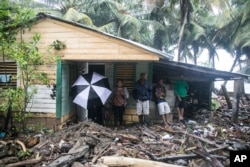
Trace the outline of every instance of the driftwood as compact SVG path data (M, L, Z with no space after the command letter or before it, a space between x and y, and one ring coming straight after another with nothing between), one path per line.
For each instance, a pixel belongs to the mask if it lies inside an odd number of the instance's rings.
M144 135L145 135L153 139L159 139L159 135L157 135L151 130L150 130L146 127L142 128L140 128L140 129Z
M70 164L74 161L80 158L86 154L87 152L88 154L89 147L87 146L86 146L79 148L79 150L78 151L80 152L77 152L70 154L63 155L65 154L63 154L58 158L47 165L47 167L58 167L63 165Z
M232 109L232 104L228 95L225 85L222 85L221 88L225 97L226 103L227 101L228 109Z
M119 157L109 156L105 156L100 158L100 162L110 167L114 166L131 167L131 166L136 167L180 167L182 166L170 164L159 162L147 160L144 159L132 158L117 156Z
M131 142L132 143L137 143L142 141L137 137L129 134L120 134L122 133L118 134L118 137L122 138L120 139L122 140L126 140Z
M104 167L113 166L100 162L103 157L109 157L114 165L120 164L124 167L130 163L135 163L136 167L141 164L145 167L148 165L158 166L161 164L168 165L167 163L174 165L176 163L181 164L186 166L192 163L193 167L197 167L202 165L202 163L209 163L202 153L195 151L205 147L207 153L207 157L216 159L225 166L229 166L228 155L228 150L242 150L243 146L245 149L250 144L244 144L244 141L249 141L250 128L245 124L234 124L230 123L230 112L226 111L215 111L213 123L209 126L204 122L203 118L209 118L210 111L200 110L195 116L196 125L187 123L187 127L183 128L178 122L173 121L173 125L171 129L167 129L155 124L148 127L129 125L124 128L119 128L115 130L111 127L107 127L101 126L90 121L85 121L78 124L69 125L61 130L53 133L40 133L32 135L21 135L15 139L11 138L4 138L4 140L0 140L0 151L1 157L0 161L1 165L17 166L21 164L23 166L38 166L42 164L49 166L75 166ZM27 151L25 147L30 148L29 143L37 136L39 136L35 146L29 149L31 156L23 157L26 159L30 158L31 161L21 161L18 157L14 157L18 151ZM250 114L246 109L238 114L244 114L239 118L250 122L249 118ZM32 159L36 155L42 156L42 161L38 159ZM205 135L205 128L210 132ZM124 157L122 162L118 157ZM9 159L6 157L13 157Z
M24 143L19 140L16 140L16 143L20 145L22 148L23 152L26 152L27 150L24 144Z
M18 158L16 157L6 157L0 160L0 166L3 165L11 163L14 163L18 161Z
M199 156L195 154L183 154L171 156L161 157L157 157L152 154L149 152L145 150L141 150L139 151L143 152L151 158L151 160L162 162L165 162L170 160L172 161L180 159L189 159L198 158ZM211 157L221 159L223 160L228 159L226 157L222 156L214 155L210 155Z
M214 146L218 148L218 147L222 147L219 145L218 145L214 142L210 141L198 136L191 134L190 134L186 132L181 131L177 132L188 136L199 140L203 142L212 146Z
M235 80L234 83L234 100L235 98L234 105L232 115L232 119L231 117L232 122L237 123L238 123L239 106L240 102L240 98L245 94L244 85L244 80Z
M209 153L205 151L195 150L194 152L198 155L202 157L204 160L209 162L211 166L212 165L214 167L223 167L225 166L221 164L220 161L219 161L214 157L212 157Z
M111 145L112 144L107 144L96 156L92 159L92 163L96 163L97 159L103 156L104 153L108 151Z
M37 149L39 149L47 144L48 144L48 142L44 137L40 137L40 139L39 143L30 149L30 152L32 152Z
M40 157L36 159L32 159L21 161L14 163L9 164L4 167L15 167L29 165L36 164L40 162L41 162L42 158L41 160L41 157Z

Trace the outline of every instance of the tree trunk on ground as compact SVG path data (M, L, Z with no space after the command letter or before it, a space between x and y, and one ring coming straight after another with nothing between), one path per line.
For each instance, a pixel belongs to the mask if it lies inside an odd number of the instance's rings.
M105 157L101 157L101 162L106 165L109 166L116 166L131 167L129 166L138 167L154 167L158 166L163 167L181 167L178 165L174 165L166 163L154 161L147 160L143 159L135 158L122 157L108 156L103 156Z

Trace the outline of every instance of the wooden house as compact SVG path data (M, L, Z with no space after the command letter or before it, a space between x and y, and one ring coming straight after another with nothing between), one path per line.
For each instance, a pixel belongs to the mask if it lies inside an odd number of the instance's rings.
M168 92L167 99L172 109L174 106L174 101L173 82L178 78L179 73L183 73L190 85L191 90L195 92L195 98L199 99L198 104L208 107L210 103L212 84L216 79L228 80L243 79L247 77L243 75L215 70L208 68L182 63L172 61L173 57L160 51L135 42L110 35L74 22L72 22L46 14L39 14L33 21L31 29L22 34L22 39L28 42L35 33L40 33L41 35L39 46L40 51L46 54L46 50L53 42L58 41L62 42L66 45L66 49L54 50L54 53L62 58L58 61L38 68L47 73L50 81L48 85L36 85L39 91L35 95L32 101L28 106L30 112L32 112L32 119L29 120L29 124L38 124L43 125L49 128L58 129L67 121L76 119L79 107L72 102L72 98L70 94L70 90L73 83L80 74L94 71L99 73L108 77L111 88L113 88L116 79L121 77L124 81L124 85L128 88L130 94L133 88L133 83L138 79L141 72L148 73L148 79L153 85L157 77L161 77L165 79ZM126 123L132 123L138 121L135 110L135 103L130 95L129 103L125 113L124 118ZM5 67L7 67L7 74L16 75L17 72L15 62L5 62ZM157 120L160 118L153 102L151 102L150 113L151 120ZM3 74L3 62L1 62L0 74ZM18 81L12 80L13 84L18 84Z

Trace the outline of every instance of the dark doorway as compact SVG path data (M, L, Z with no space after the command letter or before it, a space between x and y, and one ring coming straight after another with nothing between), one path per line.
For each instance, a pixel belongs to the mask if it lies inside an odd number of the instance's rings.
M103 64L89 64L88 69L88 73L90 73L95 72L100 74L104 76L105 76L105 65Z

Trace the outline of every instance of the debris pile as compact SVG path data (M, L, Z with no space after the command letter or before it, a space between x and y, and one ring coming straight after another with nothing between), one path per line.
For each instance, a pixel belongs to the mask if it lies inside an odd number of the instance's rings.
M231 122L231 111L226 109L220 109L213 111L205 109L200 109L196 111L192 118L185 120L185 126L181 126L180 122L173 122L171 128L166 128L161 124L154 124L148 127L135 125L131 125L115 129L112 127L107 127L101 126L91 121L86 121L76 124L72 124L54 133L47 133L43 132L32 134L18 134L14 137L8 136L0 139L0 166L12 167L17 166L28 166L39 167L43 166L50 167L64 166L91 167L132 166L137 167L141 166L148 167L155 166L170 167L187 166L191 167L206 166L221 167L230 165L230 151L245 150L250 150L250 145L249 141L250 135L250 125L249 127L250 118L249 107L244 106L244 110L239 111L239 124ZM223 98L220 102L224 107Z
M0 141L0 164L7 166L23 166L27 165L34 166L70 166L73 164L78 164L78 166L100 166L101 163L104 166L124 166L139 163L145 163L145 166L153 166L156 162L164 165L181 166L200 166L207 163L213 166L229 166L229 150L249 150L249 145L248 141L250 132L248 125L237 126L230 123L224 113L216 112L214 118L214 122L220 123L218 125L210 123L202 124L192 120L187 120L185 129L180 128L177 123L173 125L171 129L166 129L159 125L153 125L149 127L143 127L133 126L114 130L111 128L101 126L90 121L83 122L70 126L52 134L44 134L42 133L31 136L25 135L20 135L12 140L6 138Z

